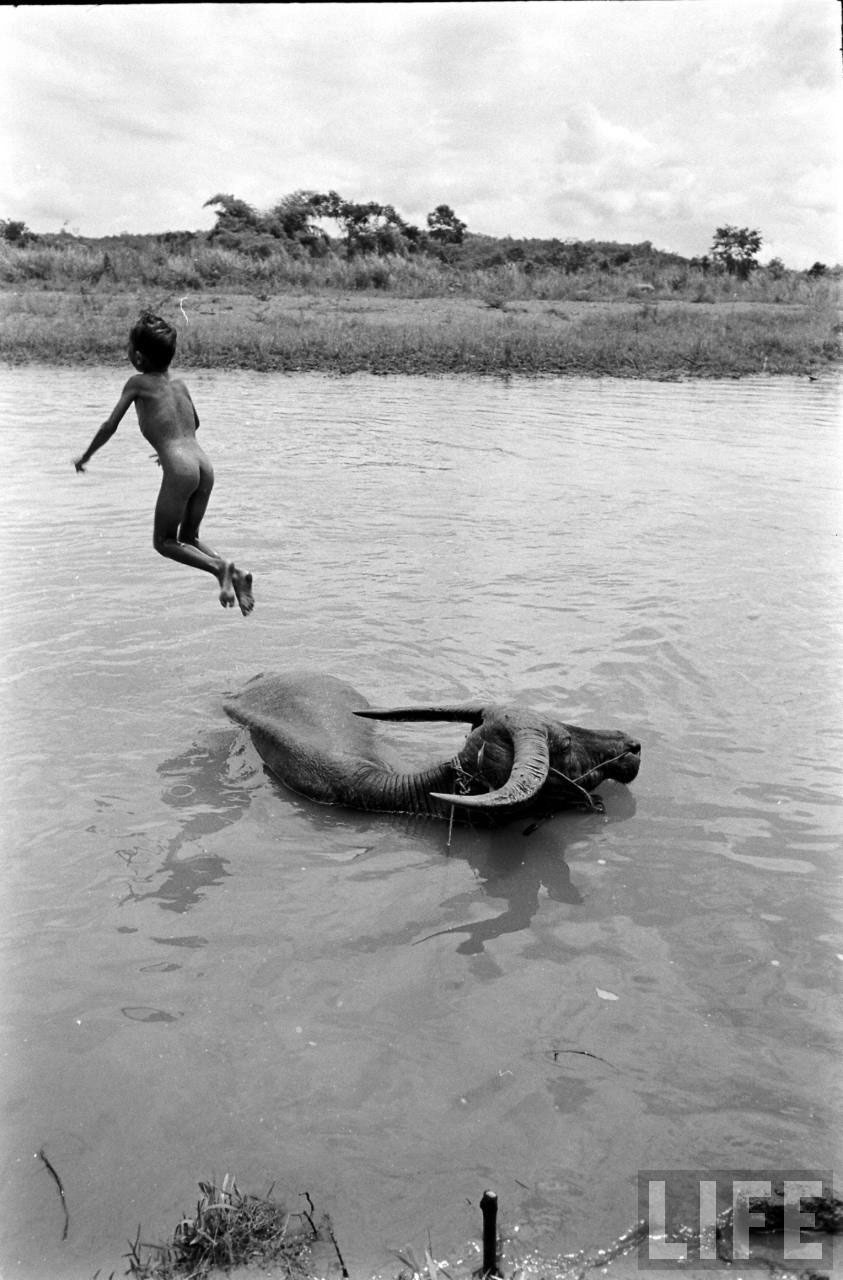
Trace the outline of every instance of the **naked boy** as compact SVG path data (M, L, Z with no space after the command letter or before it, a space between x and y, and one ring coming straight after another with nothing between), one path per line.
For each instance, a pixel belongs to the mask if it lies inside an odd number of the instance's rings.
M142 435L156 451L163 475L154 515L153 546L161 555L213 574L220 584L219 600L224 607L232 607L237 602L244 616L253 610L252 575L241 571L199 539L199 530L214 484L213 467L195 437L200 422L185 382L170 377L169 368L176 346L176 332L166 321L149 312L143 312L129 334L128 358L139 372L128 380L114 409L95 435L87 449L74 463L77 472L83 472L91 456L111 438L130 405L134 403Z

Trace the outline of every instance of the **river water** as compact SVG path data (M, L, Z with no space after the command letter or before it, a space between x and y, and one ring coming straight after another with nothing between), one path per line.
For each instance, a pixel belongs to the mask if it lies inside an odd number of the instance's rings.
M840 958L838 897L843 755L840 679L840 381L776 380L692 384L297 376L202 372L188 378L218 479L203 534L256 575L253 617L219 609L213 579L156 557L149 539L159 476L131 415L82 477L71 467L121 390L122 370L25 368L2 372L2 535L5 558L4 646L1 1275L52 1280L118 1270L130 1235L160 1241L195 1203L198 1180L235 1172L241 1188L328 1211L351 1275L395 1274L395 1251L408 1243L446 1257L479 1231L477 1200L487 1185L498 1191L504 1228L550 1252L602 1244L636 1220L638 1169L833 1167ZM446 825L314 807L268 779L246 734L226 719L222 700L257 672L305 667L348 678L377 705L519 697L577 724L623 728L643 741L642 770L632 787L605 785L606 815L561 814L527 838L518 824L493 833ZM452 725L400 729L407 756L450 755L464 732ZM62 1178L70 1220L65 1241L61 1199L39 1150Z

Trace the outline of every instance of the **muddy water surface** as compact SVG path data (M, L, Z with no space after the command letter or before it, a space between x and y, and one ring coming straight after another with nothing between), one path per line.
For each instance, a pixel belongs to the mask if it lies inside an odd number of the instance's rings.
M149 543L158 472L130 419L82 477L70 466L118 396L123 370L4 370L0 448L5 566L4 645L1 1275L51 1280L119 1271L129 1235L164 1238L194 1201L198 1179L233 1172L248 1191L275 1185L293 1207L304 1190L329 1213L353 1275L393 1269L395 1248L433 1240L440 1258L477 1233L477 1199L487 1184L497 1189L507 1224L548 1252L603 1243L637 1218L637 1169L832 1167L840 937L834 930L841 808L839 383L778 380L690 385L198 374L189 379L218 477L204 532L210 542L254 570L258 605L250 620L219 609L211 579L156 558ZM424 824L315 807L272 784L245 734L225 719L221 701L258 671L315 667L352 681L375 703L519 697L591 727L621 726L643 739L643 767L633 787L604 786L607 815L562 815L526 838L517 824L498 834ZM402 729L407 753L453 752L459 729ZM71 1223L64 1243L62 1206L39 1149L62 1176Z

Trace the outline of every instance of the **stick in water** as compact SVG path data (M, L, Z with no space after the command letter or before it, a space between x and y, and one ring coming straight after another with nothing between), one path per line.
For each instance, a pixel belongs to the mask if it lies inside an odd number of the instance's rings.
M69 1217L64 1190L61 1180L55 1169L47 1157L42 1147L37 1154L44 1164L56 1183L59 1192L65 1219L62 1240L67 1238L69 1227Z
M500 1277L497 1260L497 1217L498 1199L496 1193L486 1190L481 1197L480 1206L483 1217L483 1254L482 1275L484 1277Z

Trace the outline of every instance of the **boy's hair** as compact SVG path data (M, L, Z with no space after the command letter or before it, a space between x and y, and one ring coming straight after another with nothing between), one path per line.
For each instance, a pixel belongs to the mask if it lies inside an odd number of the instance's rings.
M176 330L160 317L148 311L143 311L130 332L130 339L133 345L156 369L167 369L175 353L177 337Z

